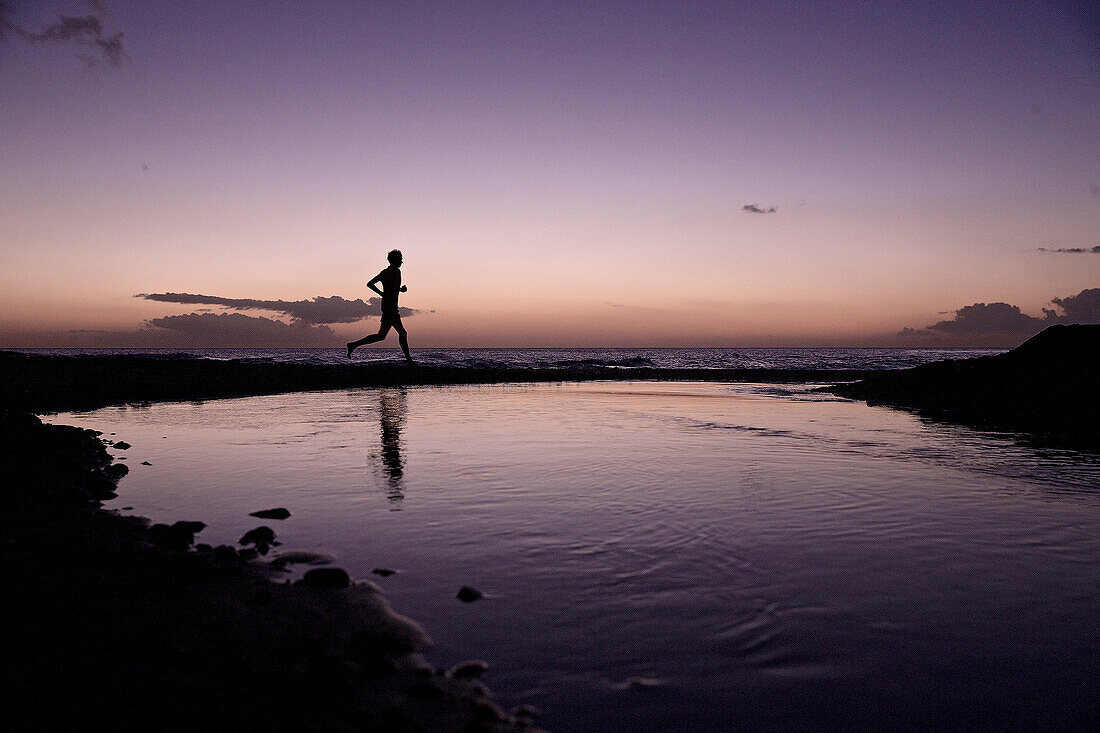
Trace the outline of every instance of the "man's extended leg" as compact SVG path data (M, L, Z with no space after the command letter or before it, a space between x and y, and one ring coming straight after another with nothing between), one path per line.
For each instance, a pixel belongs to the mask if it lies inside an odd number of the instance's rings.
M378 333L369 335L359 340L347 343L347 356L350 357L355 348L365 344L375 343L384 339L391 327L389 323L383 321Z

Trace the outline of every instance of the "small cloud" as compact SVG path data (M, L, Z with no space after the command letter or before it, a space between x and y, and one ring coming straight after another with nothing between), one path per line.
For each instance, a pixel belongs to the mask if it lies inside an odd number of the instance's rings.
M769 214L777 212L777 207L774 205L766 208L754 203L752 204L747 204L742 207L742 211L755 214Z
M1051 253L1082 254L1100 254L1100 245L1089 248L1076 247L1072 248L1051 248L1039 247L1036 251Z
M7 2L0 0L0 40L10 34L18 37L31 44L71 44L89 51L78 55L89 67L106 65L116 68L129 58L123 48L121 32L110 35L104 29L103 21L110 16L102 0L86 0L92 14L74 17L61 15L57 23L37 31L26 30L14 22L11 7Z

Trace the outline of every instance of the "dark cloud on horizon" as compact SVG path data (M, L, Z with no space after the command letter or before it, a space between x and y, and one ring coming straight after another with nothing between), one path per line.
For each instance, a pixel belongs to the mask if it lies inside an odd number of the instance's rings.
M1027 334L1036 333L1043 327L1042 320L1022 313L1019 307L1002 302L978 303L958 309L953 319L940 321L925 328L924 330L952 335L997 334Z
M194 305L215 305L237 310L261 310L281 313L299 322L311 324L352 323L366 318L381 316L381 302L379 298L348 300L338 296L317 296L312 299L295 301L248 299L184 293L153 293L135 295L134 297L160 302ZM401 317L413 316L418 313L415 309L399 307Z
M329 327L298 321L287 324L281 321L258 316L248 316L237 313L194 313L150 319L146 333L159 331L167 333L166 340L189 344L201 344L207 347L280 347L340 346L342 342Z
M1078 295L1062 298L1052 298L1051 303L1062 312L1060 313L1053 309L1044 309L1044 319L1051 321L1081 323L1100 323L1100 288L1082 290Z
M747 204L742 207L742 211L755 214L766 214L777 213L777 207L774 205L766 208L754 203L752 204Z
M1089 248L1076 247L1072 248L1050 248L1040 247L1036 251L1051 253L1087 254L1100 254L1100 245Z
M62 334L48 334L32 335L11 339L32 344L42 340L43 345L59 345L81 347L188 348L267 348L342 347L344 342L327 326L310 324L299 321L290 323L259 316L249 316L237 313L192 313L152 319L138 329L116 331L93 329L75 329Z
M78 55L89 67L104 66L117 67L129 58L123 48L121 32L110 35L105 32L103 21L110 16L102 0L85 0L92 14L74 17L61 15L58 22L38 31L26 30L14 22L11 4L0 0L0 39L5 38L10 34L32 44L72 44L88 50Z
M1023 313L1018 306L1002 302L986 303L977 303L955 310L953 319L940 321L922 329L904 328L898 335L904 338L945 339L956 341L972 341L983 338L994 340L985 345L1018 342L1038 333L1048 326L1063 323L1100 324L1100 289L1085 289L1076 295L1051 299L1052 309L1043 308L1043 317L1035 317Z

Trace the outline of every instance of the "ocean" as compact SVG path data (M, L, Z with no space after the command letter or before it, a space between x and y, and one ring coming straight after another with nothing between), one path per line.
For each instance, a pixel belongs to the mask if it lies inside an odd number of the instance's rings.
M804 369L902 369L934 361L967 358L1002 353L1004 349L878 348L617 348L602 349L583 348L413 348L414 359L426 366L513 368L580 368L602 366L623 368ZM348 363L345 348L273 349L119 349L60 348L56 349L10 349L25 353L67 355L139 355L162 359L236 359L253 362ZM362 347L353 356L354 363L404 363L399 348Z

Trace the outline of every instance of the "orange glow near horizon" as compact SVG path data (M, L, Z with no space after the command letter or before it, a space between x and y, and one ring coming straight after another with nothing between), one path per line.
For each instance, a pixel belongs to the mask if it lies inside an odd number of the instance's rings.
M438 17L402 6L281 10L261 32L219 7L180 21L178 8L118 1L110 21L125 33L128 63L86 70L67 48L0 40L0 256L0 346L72 345L74 332L105 331L120 344L152 318L207 312L198 307L134 299L136 293L179 293L289 301L336 295L351 300L372 296L363 284L386 265L389 248L405 251L403 305L422 312L406 320L413 346L610 346L901 345L900 330L931 325L974 303L1007 303L1036 318L1051 301L1100 287L1100 254L1084 253L1100 243L1100 152L1094 130L1100 107L1097 48L1069 10L1040 19L1013 11L962 8L935 18L900 8L880 18L840 5L825 12L830 24L781 22L769 13L684 7L673 33L661 8L638 8L631 23L613 22L592 8L577 9L578 18L529 7L542 20L454 8ZM13 18L30 28L72 11L74 0L50 0ZM324 326L347 339L376 326L368 321ZM975 331L963 341L996 345L1015 338ZM289 320L283 314L246 311L247 317Z

